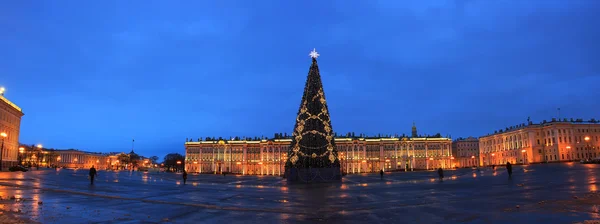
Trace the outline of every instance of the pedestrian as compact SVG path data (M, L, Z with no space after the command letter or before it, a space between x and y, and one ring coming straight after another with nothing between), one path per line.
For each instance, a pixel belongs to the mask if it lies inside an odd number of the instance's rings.
M509 162L506 163L506 168L509 175L509 178L513 177L512 176L512 164Z
M440 181L443 181L444 176L442 168L438 168L438 173Z
M97 174L97 172L95 168L93 167L95 166L92 166L89 171L89 178L90 176L91 185L95 184L94 183L94 179Z
M383 177L384 172L381 168L380 173L380 177L382 181Z
M183 172L183 176L182 174L184 186L186 184L187 178L187 173L184 169Z

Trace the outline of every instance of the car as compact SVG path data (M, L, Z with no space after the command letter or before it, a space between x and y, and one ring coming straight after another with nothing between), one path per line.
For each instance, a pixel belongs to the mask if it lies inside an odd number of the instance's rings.
M19 166L21 165L17 166L14 166L9 168L9 171L14 172L19 171L23 172L27 172L29 170L23 166Z

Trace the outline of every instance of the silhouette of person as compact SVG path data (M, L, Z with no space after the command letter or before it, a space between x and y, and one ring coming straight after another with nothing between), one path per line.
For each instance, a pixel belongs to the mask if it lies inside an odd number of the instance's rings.
M381 180L383 179L384 171L382 170L380 170L380 174Z
M513 177L512 176L512 164L509 162L506 163L506 168L509 175L509 178Z
M89 173L91 184L92 186L94 183L94 179L97 174L97 172L95 168L93 167L95 166L92 166L89 171Z
M438 172L439 178L442 182L444 177L444 176L442 168L438 168Z
M187 173L184 169L183 172L183 176L182 174L184 186L186 184L187 178Z

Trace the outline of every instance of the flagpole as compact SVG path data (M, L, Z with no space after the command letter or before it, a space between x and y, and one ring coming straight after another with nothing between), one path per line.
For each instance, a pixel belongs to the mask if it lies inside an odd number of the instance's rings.
M558 108L558 119L560 122L560 108Z
M132 139L132 152L134 149L134 141L136 140Z

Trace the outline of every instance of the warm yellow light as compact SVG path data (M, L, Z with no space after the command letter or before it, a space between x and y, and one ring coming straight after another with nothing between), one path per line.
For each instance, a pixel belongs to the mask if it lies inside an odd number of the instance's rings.
M471 156L472 159L476 158L474 157L476 156Z
M57 161L60 161L62 159L59 157L57 157Z
M192 163L196 164L199 162L195 161Z
M97 160L96 163L99 163L101 161Z
M390 160L388 159L386 160L384 161L386 162L390 162Z
M40 143L39 145L38 143L37 148L41 148L40 149L43 147Z
M181 164L182 162L181 161L177 161L177 164Z
M0 87L0 94L4 94L4 93L6 89L4 87Z
M433 160L433 157L432 157L428 160Z
M236 162L237 165L241 165L241 162Z
M527 150L522 150L522 153L525 153L526 151ZM566 148L571 148L569 146Z
M589 141L590 139L589 135L588 137L587 135L584 139L585 141Z
M490 155L495 156L495 154L493 153Z
M362 163L366 163L367 161L366 160L362 160Z
M455 159L452 155L451 159L454 160Z
M19 152L22 153L24 152L25 148L23 147L19 147Z
M568 149L571 149L571 147L569 146L565 147Z
M260 162L257 164L261 165L264 163Z
M0 136L3 137L7 137L7 134L5 132L1 132L3 133L0 133Z

